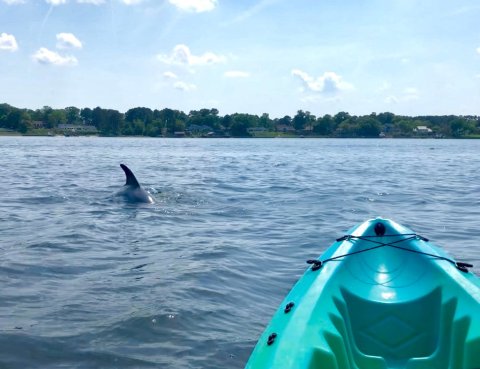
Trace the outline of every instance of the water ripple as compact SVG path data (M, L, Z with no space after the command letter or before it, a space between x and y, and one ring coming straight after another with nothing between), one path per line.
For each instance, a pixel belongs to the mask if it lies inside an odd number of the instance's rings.
M289 289L306 269L305 260L318 256L333 241L353 225L375 216L389 217L426 236L459 259L473 261L477 275L480 271L480 251L478 240L480 174L478 156L480 141L458 140L244 140L240 139L210 140L0 137L0 156L5 174L0 195L0 281L0 367L11 368L226 368L242 368L262 330ZM127 161L141 183L157 198L154 206L128 205L114 195L125 181L118 163Z

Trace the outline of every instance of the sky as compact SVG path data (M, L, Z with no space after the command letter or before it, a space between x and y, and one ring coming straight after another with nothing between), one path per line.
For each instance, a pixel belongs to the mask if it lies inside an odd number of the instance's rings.
M0 102L23 108L37 109L47 106L62 108L70 106L114 109L124 112L133 107L168 108L185 111L216 108L222 115L235 113L268 114L273 118L295 115L298 110L308 111L317 116L345 111L353 115L387 112L404 115L480 115L480 2L476 0L150 0L0 0Z

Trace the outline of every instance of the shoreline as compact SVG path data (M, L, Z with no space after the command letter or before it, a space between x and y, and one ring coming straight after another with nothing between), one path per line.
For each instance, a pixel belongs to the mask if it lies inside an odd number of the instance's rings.
M397 137L343 137L321 136L310 135L308 136L284 135L271 135L234 137L220 136L203 137L199 136L185 136L181 137L171 136L154 136L132 135L106 136L100 135L70 135L56 134L52 135L44 134L25 134L13 131L0 131L0 137L30 137L71 138L90 138L94 137L105 138L139 138L162 139L168 138L169 139L224 139L231 138L254 139L276 139L280 138L285 139L374 139L389 140L396 139L394 140L403 139L420 139L441 140L448 139L457 140L474 139L472 140L480 139L480 135L476 135L460 137L439 137L419 136Z

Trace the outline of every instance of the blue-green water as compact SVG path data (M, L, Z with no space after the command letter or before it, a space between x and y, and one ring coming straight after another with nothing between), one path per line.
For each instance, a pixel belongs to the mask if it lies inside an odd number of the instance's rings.
M0 202L0 368L242 368L258 338L279 303L307 266L304 260L315 257L350 227L376 215L391 218L427 237L459 259L473 261L477 275L480 271L480 159L480 140L423 140L195 139L46 138L0 137L1 190ZM125 182L119 163L126 163L157 200L155 205L131 205L114 196Z

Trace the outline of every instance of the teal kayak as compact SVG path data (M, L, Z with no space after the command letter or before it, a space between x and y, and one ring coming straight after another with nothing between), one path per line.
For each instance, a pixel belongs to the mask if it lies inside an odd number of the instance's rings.
M480 369L480 279L468 270L470 264L457 262L425 238L390 220L377 218L365 222L349 230L347 234L334 242L319 259L306 261L311 265L289 293L261 336L246 365L246 369L294 369Z

